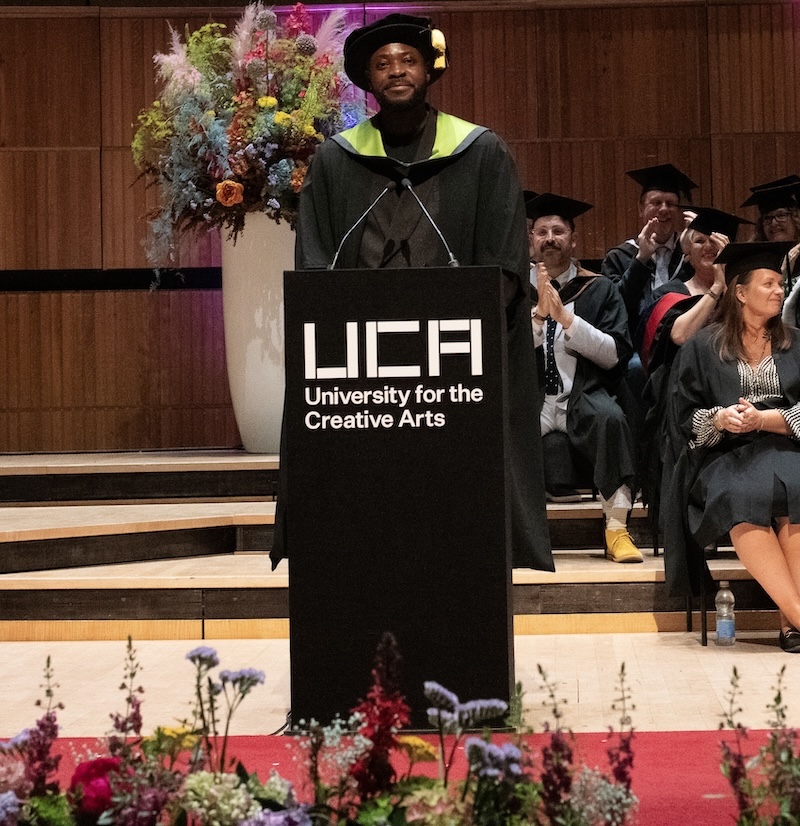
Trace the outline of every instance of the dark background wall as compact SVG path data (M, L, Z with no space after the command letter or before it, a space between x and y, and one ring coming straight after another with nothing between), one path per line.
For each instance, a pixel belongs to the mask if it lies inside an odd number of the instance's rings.
M147 290L150 277L141 243L156 196L136 175L129 149L137 113L157 95L152 56L168 48L169 26L195 28L212 19L234 24L242 6L98 2L0 6L0 315L0 451L92 450L233 445L239 442L228 396L218 288L219 238L214 234L185 240L178 257L187 279L164 282L175 289ZM607 248L637 232L637 190L624 170L670 160L701 185L694 202L736 212L751 185L800 170L800 8L796 2L715 0L495 2L460 1L392 4L431 15L448 36L453 66L433 89L433 102L447 111L492 127L510 144L526 187L565 193L596 205L579 223L581 257L601 258ZM389 5L349 3L354 20L381 15ZM306 4L320 13L336 4Z

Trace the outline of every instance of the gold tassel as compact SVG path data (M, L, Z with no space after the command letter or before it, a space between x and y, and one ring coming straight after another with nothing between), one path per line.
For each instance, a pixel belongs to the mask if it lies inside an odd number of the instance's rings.
M442 31L438 29L431 29L431 45L436 53L436 57L433 64L433 68L437 70L443 70L447 67L446 50L446 44L445 37Z

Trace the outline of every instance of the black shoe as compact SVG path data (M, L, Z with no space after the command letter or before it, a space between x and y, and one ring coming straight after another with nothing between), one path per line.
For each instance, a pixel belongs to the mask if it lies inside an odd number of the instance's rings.
M792 628L786 633L781 629L779 636L779 644L782 649L788 653L800 653L800 631Z

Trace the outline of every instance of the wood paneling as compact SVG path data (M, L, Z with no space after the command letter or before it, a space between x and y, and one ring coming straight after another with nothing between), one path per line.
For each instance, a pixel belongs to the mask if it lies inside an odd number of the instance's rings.
M239 440L230 404L224 358L221 292L184 290L154 292L0 293L0 372L0 452L123 449L238 445Z
M3 104L0 122L0 145L7 147L89 147L98 145L100 132L100 83L97 12L86 12L84 16L70 15L62 17L20 17L4 15L0 29L0 100Z
M711 6L708 10L709 47L708 54L712 133L765 133L796 132L800 127L800 11L795 3L742 4Z
M98 268L102 266L101 250L100 158L99 149L0 149L0 190L5 194L0 200L0 286L3 269L49 269Z

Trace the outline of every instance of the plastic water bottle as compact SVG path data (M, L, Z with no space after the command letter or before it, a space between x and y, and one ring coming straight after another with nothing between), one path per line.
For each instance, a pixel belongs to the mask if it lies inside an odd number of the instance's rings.
M716 644L722 646L729 646L735 644L735 623L734 608L735 600L728 581L720 581L718 591L715 597L716 615Z

